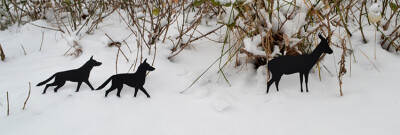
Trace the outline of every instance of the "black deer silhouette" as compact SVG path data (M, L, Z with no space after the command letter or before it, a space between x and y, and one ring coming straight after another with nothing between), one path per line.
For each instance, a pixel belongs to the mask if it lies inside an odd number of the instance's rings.
M326 53L330 54L333 52L328 43L329 39L329 37L326 39L320 34L318 35L321 40L319 44L311 54L294 56L281 56L273 59L268 62L268 68L269 70L272 74L272 78L267 84L267 89L266 93L270 92L269 91L269 87L275 82L276 88L278 92L279 90L278 86L281 78L283 74L287 74L285 75L296 73L300 73L301 92L303 92L302 84L303 80L303 76L304 74L306 87L306 92L308 92L308 78L309 72L319 59L322 54L322 53Z
M93 90L94 90L88 79L91 71L94 66L99 66L103 63L97 61L93 59L93 55L83 66L77 69L60 72L56 73L52 76L46 80L36 85L39 86L40 86L45 84L54 78L55 78L55 81L53 83L49 84L47 84L42 94L45 94L48 87L53 86L58 86L54 89L54 93L55 92L64 85L66 81L78 82L78 85L76 91L77 93L83 81L84 82Z
M146 72L155 70L155 68L151 66L146 62L148 60L146 59L145 59L142 64L140 64L136 72L134 73L130 73L120 74L114 75L107 79L97 90L99 90L103 88L111 81L112 81L112 84L110 88L106 91L105 96L106 98L109 93L110 92L116 89L118 89L117 94L118 97L120 97L120 94L123 87L123 84L125 84L131 87L134 87L135 89L134 97L136 97L139 88L149 99L150 97L150 96L147 92L143 87L143 86L145 83Z

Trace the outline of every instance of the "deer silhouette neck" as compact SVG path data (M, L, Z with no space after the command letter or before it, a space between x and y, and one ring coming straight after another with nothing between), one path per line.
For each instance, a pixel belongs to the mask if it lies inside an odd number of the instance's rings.
M319 59L323 52L322 48L322 44L319 44L310 55L314 58L315 62Z

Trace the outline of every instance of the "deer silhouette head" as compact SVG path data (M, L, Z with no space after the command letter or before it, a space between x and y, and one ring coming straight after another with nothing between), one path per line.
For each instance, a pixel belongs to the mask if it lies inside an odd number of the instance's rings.
M321 34L320 32L318 35L321 40L321 41L318 46L321 46L321 51L322 49L323 53L327 53L330 54L334 52L332 50L329 46L329 41L330 37L326 38L324 38Z

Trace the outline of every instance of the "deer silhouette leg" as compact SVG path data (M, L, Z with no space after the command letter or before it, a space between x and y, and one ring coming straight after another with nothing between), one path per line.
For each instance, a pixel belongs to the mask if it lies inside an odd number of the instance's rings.
M277 91L279 91L279 87L278 87L280 79L281 79L282 75L283 74L280 74L276 77L275 82L275 83Z
M303 73L299 73L300 75L300 80L301 88L301 92L303 92L302 86L303 78Z
M141 88L139 88L149 99L150 97L150 96L147 92L142 86Z
M83 82L78 82L77 88L75 92L79 92L79 89L82 83Z
M268 81L267 85L267 89L266 93L270 92L269 91L269 89L272 84L273 82L274 84L275 79L274 81L274 77L272 77L270 81Z
M106 98L110 92L116 89L117 88L113 85L106 91L105 96Z
M309 72L308 72L304 74L305 76L305 80L306 88L306 92L308 92L308 78Z
M118 88L117 86L117 96L120 97L120 92L121 94L122 88L123 86L121 84Z
M61 88L65 83L65 81L63 82L58 83L57 87L54 89L54 92L57 92L59 88Z

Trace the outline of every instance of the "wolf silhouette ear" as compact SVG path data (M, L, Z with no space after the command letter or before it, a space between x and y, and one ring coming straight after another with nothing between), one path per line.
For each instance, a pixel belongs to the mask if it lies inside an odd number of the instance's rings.
M147 59L147 58L142 62L145 63L146 63Z
M93 58L93 54L90 59L92 60Z

